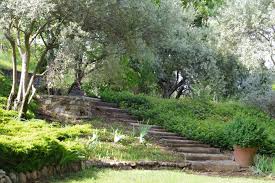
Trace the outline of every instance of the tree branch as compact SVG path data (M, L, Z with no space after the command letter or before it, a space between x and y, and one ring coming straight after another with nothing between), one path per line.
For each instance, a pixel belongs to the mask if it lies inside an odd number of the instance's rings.
M39 35L43 32L45 28L52 20L48 20L45 24L43 24L31 38L30 44L36 39L38 35Z

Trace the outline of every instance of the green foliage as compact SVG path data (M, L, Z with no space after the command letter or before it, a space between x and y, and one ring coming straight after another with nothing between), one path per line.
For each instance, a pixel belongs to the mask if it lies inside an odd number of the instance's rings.
M85 81L83 84L83 88L86 93L91 96L97 96L97 91L102 89L107 88L117 91L130 91L136 93L144 93L148 94L153 93L156 89L156 77L153 71L152 64L150 61L141 61L137 59L131 59L126 56L124 56L118 60L113 60L112 62L108 62L104 63L102 67L92 73L91 75L87 76ZM107 73L113 73L111 74L105 74Z
M6 97L8 96L11 89L11 80L7 78L2 74L2 73L0 69L0 97Z
M189 5L193 5L198 13L197 17L195 21L196 25L200 26L207 23L207 21L210 16L214 16L216 13L217 8L223 4L224 0L182 0L183 6L185 7Z
M232 123L227 126L226 131L229 141L233 147L234 146L236 145L244 148L251 147L260 147L265 141L267 136L266 136L264 128L259 126L259 122L255 121L256 120L252 118L249 120L244 117L239 117L232 122Z
M13 111L9 111L3 110L0 106L0 124L4 122L7 122L12 119L16 119L18 115L17 112ZM0 102L1 104L1 100L4 98L0 98ZM5 103L6 105L6 102Z
M2 108L2 109L6 106L7 102L7 98L5 97L0 97L0 108Z
M273 119L272 121L268 115L256 108L248 105L237 102L231 101L216 103L205 100L184 98L180 100L163 99L141 95L135 95L125 92L114 92L105 90L105 91L101 93L101 98L106 101L116 103L123 107L127 108L131 113L135 115L141 120L146 119L150 119L150 123L154 124L158 124L168 129L191 139L198 140L212 145L218 147L229 149L232 147L230 142L225 132L227 124L232 123L236 117L242 116L246 120L252 120L258 122L265 128L269 138L265 141L260 150L263 153L271 154L275 152L274 140L275 128L275 124Z
M262 175L260 176L272 174L274 177L275 173L275 158L270 157L262 155L258 155L256 158L255 162L255 166L253 168L254 173L258 175Z
M89 125L77 125L73 127L62 127L46 124L44 121L34 120L24 122L20 122L13 119L16 115L16 113L0 109L0 155L1 153L0 162L0 169L19 171L29 171L41 168L46 165L59 164L65 164L84 158L86 151L84 145L78 142L77 137L81 135L89 134L91 130Z
M91 148L89 153L92 159L110 159L121 160L136 161L141 160L162 161L180 161L181 158L171 154L170 153L161 151L162 150L153 145L144 144L136 143L133 142L130 144L125 145L117 143L112 143L103 142L95 144L92 149Z

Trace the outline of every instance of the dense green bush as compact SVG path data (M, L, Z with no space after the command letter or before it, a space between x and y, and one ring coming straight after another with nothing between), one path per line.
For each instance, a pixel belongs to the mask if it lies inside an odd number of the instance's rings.
M253 121L253 119L249 120L247 120L244 118L238 118L228 125L226 129L226 133L231 144L233 146L237 145L243 148L252 147L260 147L266 140L266 135L265 130L264 128L259 126L259 122Z
M106 90L101 92L101 97L104 101L113 102L119 104L120 106L128 108L131 113L135 115L141 120L148 120L153 124L159 124L171 131L176 132L191 139L199 140L217 147L228 149L232 148L230 142L225 132L227 124L229 124L238 117L241 117L245 119L252 119L258 122L265 128L269 138L264 143L260 152L270 154L275 154L275 121L270 119L268 115L258 109L248 105L233 101L221 102L213 102L197 99L193 99L186 98L178 100L170 99L164 99L140 95L135 95L125 92L115 92Z
M40 168L46 165L60 164L64 164L81 159L81 158L85 157L86 150L84 145L78 142L77 138L78 136L91 133L91 128L87 125L78 125L71 127L63 127L50 125L43 121L34 120L23 122L13 120L13 117L17 116L15 112L11 112L0 109L0 169L19 171L29 171Z

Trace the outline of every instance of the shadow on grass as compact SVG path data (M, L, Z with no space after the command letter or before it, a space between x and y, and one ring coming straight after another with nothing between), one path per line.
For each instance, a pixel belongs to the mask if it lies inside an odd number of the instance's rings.
M104 173L105 169L91 168L90 169L84 170L80 172L74 173L64 174L63 176L52 178L45 182L50 183L57 183L55 182L61 183L78 182L84 182L89 180L89 181L98 179L98 174L100 173Z

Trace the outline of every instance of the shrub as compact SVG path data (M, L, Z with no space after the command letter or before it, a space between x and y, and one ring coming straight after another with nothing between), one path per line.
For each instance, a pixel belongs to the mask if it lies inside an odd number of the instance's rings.
M4 76L0 70L0 97L6 97L8 96L11 89L11 80Z
M226 129L226 133L228 137L229 141L232 146L236 145L242 147L242 148L251 147L261 147L266 140L266 135L265 130L264 128L259 126L259 123L256 122L252 120L248 120L244 118L238 117L235 121L228 125Z
M78 136L91 133L91 129L90 126L84 125L78 125L71 127L55 127L46 123L43 121L33 120L25 122L21 122L13 120L6 120L4 122L0 122L0 169L4 169L8 171L12 170L17 172L22 171L31 171L42 167L48 165L60 164L61 165L82 159L85 155L86 150L83 144L78 142L77 138Z

